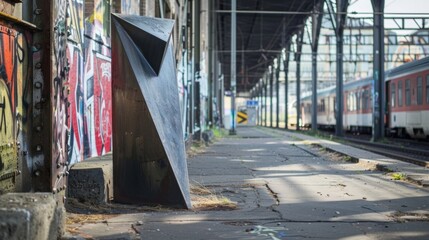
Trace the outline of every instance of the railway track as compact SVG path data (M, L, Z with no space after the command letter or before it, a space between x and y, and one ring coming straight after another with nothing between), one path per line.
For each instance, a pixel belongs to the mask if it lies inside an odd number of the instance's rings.
M429 168L429 143L416 141L407 139L387 139L388 143L372 142L370 140L371 136L367 135L362 135L356 136L351 134L339 139L343 140L348 144L358 148L372 152L389 157L406 162ZM322 132L321 134L328 137L332 134Z
M421 166L429 168L429 151L425 149L409 147L407 147L395 144L391 144L381 143L347 137L343 138L343 139L352 145L356 147L389 157L403 161L415 164Z

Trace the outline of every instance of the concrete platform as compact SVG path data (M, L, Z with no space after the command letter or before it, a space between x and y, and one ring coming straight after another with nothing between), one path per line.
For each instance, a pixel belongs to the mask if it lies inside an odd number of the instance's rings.
M317 138L310 136L289 131L285 131L273 129L268 129L274 133L278 134L296 139L299 139L306 142L298 143L299 144L316 144L329 150L349 156L354 159L360 164L371 168L375 168L382 171L404 173L410 181L425 187L429 187L429 168L425 168L414 164L401 161L390 158L374 153L336 142Z
M191 183L201 185L236 202L238 206L237 210L188 211L167 209L135 210L126 214L112 215L107 214L99 220L91 223L78 223L67 225L74 230L64 238L80 237L90 237L96 239L303 239L311 238L316 239L429 239L429 189L403 181L394 181L382 171L370 170L367 166L343 161L334 161L321 155L298 137L287 133L263 128L239 127L236 136L223 139L206 148L204 152L188 160L188 166Z
M60 237L64 231L65 221L65 212L62 205L57 204L55 197L52 193L10 193L0 196L0 239L15 240L28 240L33 239L37 240L56 239Z

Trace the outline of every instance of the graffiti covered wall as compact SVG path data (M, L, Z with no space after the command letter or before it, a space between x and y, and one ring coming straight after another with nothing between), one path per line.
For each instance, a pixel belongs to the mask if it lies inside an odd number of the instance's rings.
M102 35L102 25L97 21L92 24L87 22L85 42L86 50L84 75L85 89L85 114L84 153L84 158L95 156L99 156L107 153L111 151L112 127L112 118L111 113L112 109L111 96L111 76L110 39L106 36Z
M93 0L93 9L84 10L88 15L84 16L83 6L86 3L82 0L57 0L54 6L57 14L53 17L54 31L59 33L55 35L54 46L54 70L52 96L52 103L54 110L53 125L54 131L53 154L56 164L64 162L72 164L90 157L103 155L111 151L111 140L112 136L111 123L111 96L110 21L110 0Z
M9 23L0 21L0 193L14 191L16 186L16 176L20 173L22 168L26 167L27 163L23 149L27 149L28 143L28 128L29 90L29 71L30 62L28 48L30 39L30 35L26 32L12 27Z

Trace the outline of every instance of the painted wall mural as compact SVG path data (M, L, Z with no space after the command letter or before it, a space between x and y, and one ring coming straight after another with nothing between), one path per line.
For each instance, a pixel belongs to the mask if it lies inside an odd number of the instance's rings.
M12 28L5 23L0 22L0 192L7 192L15 190L16 177L20 172L21 165L26 163L22 149L26 148L28 142L26 138L28 130L28 108L29 104L28 83L29 62L28 49L30 35L17 29Z
M65 162L72 164L90 157L103 155L111 151L112 138L111 121L111 89L110 84L111 80L110 37L110 0L94 0L94 9L90 15L85 18L83 12L84 0L62 0L57 2L56 9L58 14L54 18L54 30L59 31L55 43L55 64L54 89L52 90L54 114L54 145L53 156L57 159L54 164ZM66 35L66 39L61 38Z
M112 118L111 113L112 109L111 96L111 64L110 35L110 8L109 1L103 0L95 0L94 5L94 13L85 20L85 59L84 80L85 86L84 90L85 94L85 107L84 118L85 123L84 146L84 158L103 155L111 151L112 127Z
M79 46L79 42L75 41L79 39L78 24L75 19L80 15L78 6L73 5L78 1L58 0L53 3L53 33L53 54L51 63L52 67L51 103L52 109L52 149L51 184L53 187L52 191L57 192L63 190L66 184L65 180L70 160L69 155L74 146L70 144L74 137L70 127L71 117L69 110L71 105L69 97L70 93L70 69L71 71L70 59L68 55L68 42L72 40Z

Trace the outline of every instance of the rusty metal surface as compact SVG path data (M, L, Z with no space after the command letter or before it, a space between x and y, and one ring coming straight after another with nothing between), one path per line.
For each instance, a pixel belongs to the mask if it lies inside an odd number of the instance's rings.
M161 204L190 208L189 184L184 143L182 136L182 128L173 48L170 38L174 21L144 17L118 15L112 14L112 84L113 106L113 156L114 200L118 202L140 204Z

